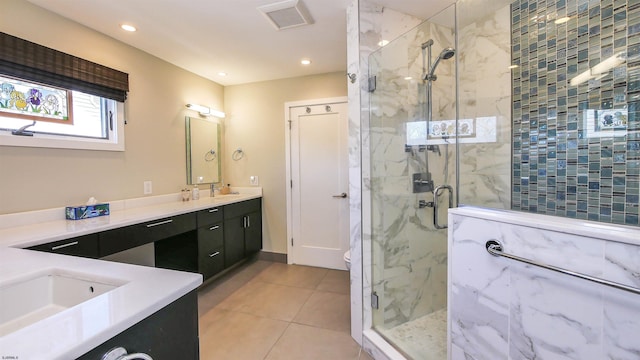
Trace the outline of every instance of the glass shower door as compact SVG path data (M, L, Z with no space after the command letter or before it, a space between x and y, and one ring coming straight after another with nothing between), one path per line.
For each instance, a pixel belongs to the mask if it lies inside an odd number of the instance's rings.
M416 359L446 359L447 207L454 204L456 119L454 25L455 10L453 5L435 18L425 22L391 42L370 56L370 130L373 291L378 307L372 311L374 329L408 357Z

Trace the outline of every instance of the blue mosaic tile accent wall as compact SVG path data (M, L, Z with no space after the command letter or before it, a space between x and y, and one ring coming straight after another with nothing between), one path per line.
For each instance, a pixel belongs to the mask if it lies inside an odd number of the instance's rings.
M513 130L512 209L619 224L639 226L640 168L640 0L515 0L511 6L512 100Z

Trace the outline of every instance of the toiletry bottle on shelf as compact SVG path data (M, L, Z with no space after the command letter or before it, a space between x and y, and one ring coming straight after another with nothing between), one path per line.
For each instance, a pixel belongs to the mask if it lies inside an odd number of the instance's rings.
M198 189L197 185L194 185L192 192L192 199L194 200L198 200L199 198L199 187Z

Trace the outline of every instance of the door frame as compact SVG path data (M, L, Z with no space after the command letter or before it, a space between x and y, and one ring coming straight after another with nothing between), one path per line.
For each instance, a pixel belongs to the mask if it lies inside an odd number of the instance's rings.
M285 181L287 213L287 236L286 240L287 244L287 264L294 264L293 249L292 250L293 225L292 192L291 153L290 110L293 108L306 106L329 105L339 103L348 103L348 99L347 95L342 97L338 97L314 99L297 101L285 102L284 107L284 111L285 115L284 120L285 144L286 170L286 177Z

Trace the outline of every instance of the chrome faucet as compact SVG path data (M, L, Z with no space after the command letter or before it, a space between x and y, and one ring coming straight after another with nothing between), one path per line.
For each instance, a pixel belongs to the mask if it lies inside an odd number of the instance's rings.
M211 183L210 186L210 197L214 197L215 196L215 192L216 188L215 187L215 183Z

